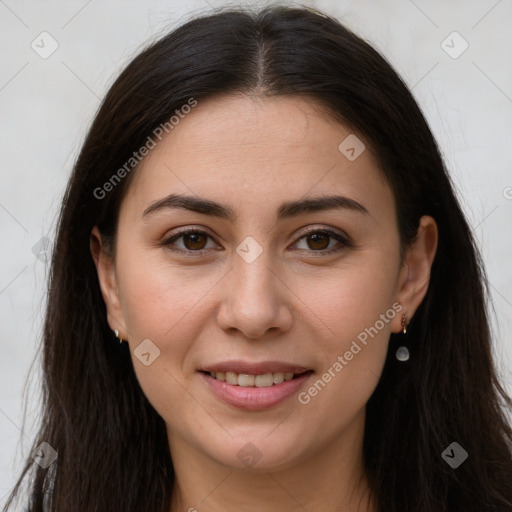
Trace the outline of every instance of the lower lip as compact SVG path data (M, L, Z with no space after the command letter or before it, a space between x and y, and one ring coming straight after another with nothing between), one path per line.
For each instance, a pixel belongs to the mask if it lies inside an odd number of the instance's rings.
M295 378L269 387L246 387L229 384L223 381L218 380L205 373L201 374L214 394L229 404L238 408L248 410L260 410L272 407L284 401L296 393L305 382L312 374L312 372L306 372Z

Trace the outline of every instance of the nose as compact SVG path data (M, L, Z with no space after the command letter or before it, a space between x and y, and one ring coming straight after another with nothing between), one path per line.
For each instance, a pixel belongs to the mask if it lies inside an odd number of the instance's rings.
M232 270L226 275L223 286L222 299L217 314L217 321L219 326L226 331L238 331L250 339L258 339L271 332L276 334L284 332L291 328L293 319L290 303L291 292L278 276L276 271L271 268L269 258L267 257L268 251L264 251L255 261L249 263L235 254Z

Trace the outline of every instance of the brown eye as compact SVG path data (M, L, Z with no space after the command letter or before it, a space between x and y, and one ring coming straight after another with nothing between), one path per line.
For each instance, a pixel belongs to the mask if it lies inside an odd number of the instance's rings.
M184 253L191 253L196 252L200 253L201 251L213 248L218 248L209 234L203 231L196 229L191 229L174 234L162 242L162 245L166 246L173 250Z
M315 250L324 250L329 246L330 236L324 233L319 232L310 234L306 237L309 248Z
M317 252L321 255L334 253L353 246L352 242L344 236L336 232L326 229L320 230L316 229L302 234L298 240L293 244L300 250L312 253Z
M294 245L304 245L301 247L296 247L303 251L316 252L322 255L338 252L346 248L353 247L352 243L342 235L332 230L312 230L308 233L303 234ZM197 229L191 229L172 235L161 243L166 246L175 251L191 255L195 253L201 254L208 249L219 249L219 248L208 233Z
M207 242L207 238L204 234L198 233L191 234L187 234L183 236L183 242L185 247L190 250L199 250L204 249Z

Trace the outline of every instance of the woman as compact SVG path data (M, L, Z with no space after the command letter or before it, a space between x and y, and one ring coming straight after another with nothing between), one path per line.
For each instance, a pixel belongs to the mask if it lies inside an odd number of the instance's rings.
M32 475L27 510L86 511L300 510L317 511L512 511L512 432L503 406L512 406L497 377L492 358L483 269L470 229L461 211L432 134L409 91L382 56L335 20L310 9L275 7L256 13L232 10L192 20L146 49L129 64L109 91L95 119L76 164L64 198L53 256L44 338L44 412L39 434L12 500L26 477Z

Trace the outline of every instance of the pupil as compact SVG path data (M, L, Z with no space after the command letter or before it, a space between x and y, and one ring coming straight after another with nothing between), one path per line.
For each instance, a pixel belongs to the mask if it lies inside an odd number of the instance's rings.
M309 243L310 248L315 249L325 249L328 245L328 240L329 236L319 233L314 234L310 235L310 240L312 240L313 245L316 244L320 243L320 247L318 246L314 246L312 247Z
M205 237L203 236L205 235L197 234L189 234L184 237L186 247L189 249L202 249L204 246L204 242L202 245L200 239ZM187 243L187 241L191 241L191 243Z

